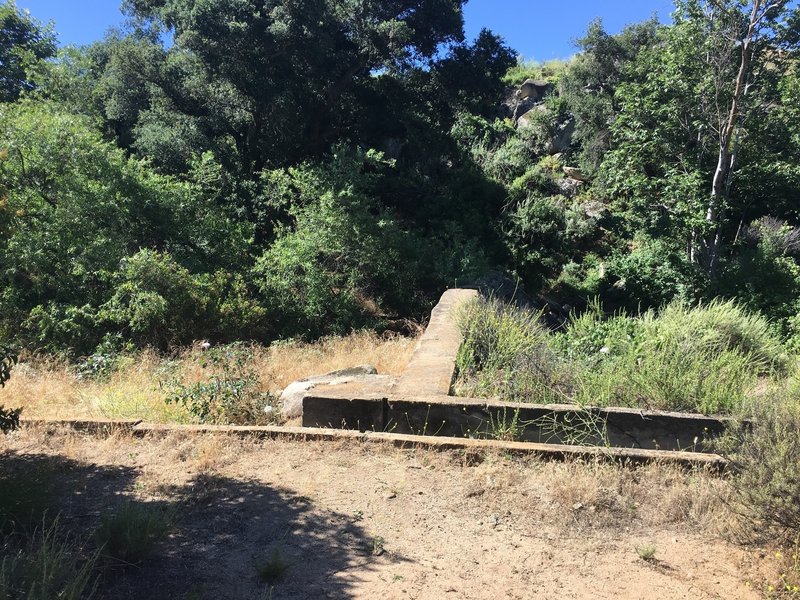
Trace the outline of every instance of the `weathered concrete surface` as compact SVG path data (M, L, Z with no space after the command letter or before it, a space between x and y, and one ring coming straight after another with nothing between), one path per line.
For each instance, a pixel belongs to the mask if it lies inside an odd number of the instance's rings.
M536 455L550 459L600 458L628 464L651 462L671 463L690 468L726 469L728 462L718 455L619 448L602 448L586 446L572 446L473 439L408 435L389 433L315 428L270 426L260 427L197 425L135 424L123 421L51 421L30 419L22 421L22 427L65 427L96 435L108 435L114 431L125 429L135 436L161 436L173 434L192 435L204 435L208 434L271 439L281 438L314 441L335 441L350 440L362 443L390 444L402 448L425 448L442 451L455 450L470 452L498 451L517 455Z
M305 399L303 425L310 427L329 427L419 435L457 437L492 437L507 434L512 426L514 438L522 442L591 445L674 451L707 451L706 442L723 432L730 420L699 415L618 408L595 408L566 405L537 406L486 400L448 397L418 398L401 398L351 394L345 395L309 396Z
M465 289L453 289L445 292L437 306L433 309L428 327L418 343L417 348L409 364L391 391L393 396L449 396L455 371L455 363L463 338L455 322L454 313L460 305L479 296L477 290Z
M303 402L303 425L307 427L352 429L364 432L368 431L458 438L495 437L509 434L509 427L513 427L513 437L521 442L590 445L670 451L706 451L708 440L723 432L730 420L699 415L618 408L595 408L566 405L537 406L482 399L458 398L449 396L458 352L463 340L454 318L458 306L476 297L476 290L459 289L446 292L432 314L430 323L408 367L394 385L367 385L356 381L337 386L320 386L306 393Z

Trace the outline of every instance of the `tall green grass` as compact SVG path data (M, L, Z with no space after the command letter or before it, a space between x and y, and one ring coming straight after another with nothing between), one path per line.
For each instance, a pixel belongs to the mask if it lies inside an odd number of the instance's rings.
M543 404L564 402L596 406L616 406L722 414L734 414L753 393L760 381L783 377L789 368L790 357L767 320L742 308L734 302L718 301L696 307L674 302L659 312L651 311L636 317L622 313L606 316L599 305L572 319L563 333L553 334L542 326L537 314L491 300L479 300L462 309L459 321L465 340L458 357L457 392L467 395L496 396L512 401Z

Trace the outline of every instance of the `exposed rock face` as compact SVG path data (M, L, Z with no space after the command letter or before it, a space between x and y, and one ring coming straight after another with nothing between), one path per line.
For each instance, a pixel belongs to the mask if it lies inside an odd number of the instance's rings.
M288 418L293 418L301 416L303 411L302 407L305 396L314 388L321 385L337 385L362 381L373 381L379 378L390 378L383 376L377 375L377 370L372 366L366 365L337 371L296 381L284 389L280 397L283 415Z
M534 106L517 119L517 128L522 129L532 126L535 119L538 114L546 113L550 110L543 104L539 104Z
M582 172L580 168L574 167L565 166L563 169L565 175L569 178L582 182L586 182L587 179Z
M559 179L555 182L561 194L568 198L574 198L585 184L579 180L567 177L563 179Z
M554 154L566 152L570 147L572 143L572 139L576 128L576 123L574 118L571 118L564 122L560 123L554 136L551 143L550 152Z
M531 99L534 103L543 100L545 96L553 90L553 85L549 81L528 79L524 82L520 88L520 92L519 96L521 100Z
M506 94L504 105L506 109L516 124L524 115L542 103L546 96L554 90L553 84L546 81L529 79L524 82L520 88L508 88Z

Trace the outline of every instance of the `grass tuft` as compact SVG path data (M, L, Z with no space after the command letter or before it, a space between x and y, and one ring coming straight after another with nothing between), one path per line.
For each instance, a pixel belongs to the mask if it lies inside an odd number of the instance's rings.
M103 557L108 561L123 564L139 564L151 556L159 542L166 538L173 526L173 515L171 511L133 502L126 502L120 506L114 514L103 516L95 533L95 539Z
M276 548L268 559L258 564L256 568L259 578L264 582L271 586L284 580L290 567L290 563L281 556L280 552Z
M83 558L79 544L63 532L57 519L52 524L43 526L35 531L29 538L21 542L8 536L1 546L3 559L0 563L0 598L9 600L19 598L30 600L86 600L94 597L97 581L94 571L97 560L96 554Z

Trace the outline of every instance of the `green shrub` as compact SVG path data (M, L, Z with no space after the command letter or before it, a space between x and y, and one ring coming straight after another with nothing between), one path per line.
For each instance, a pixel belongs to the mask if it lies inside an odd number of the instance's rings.
M279 419L278 401L271 393L262 391L260 379L253 365L253 348L245 343L234 343L229 345L208 348L197 355L196 360L203 373L202 380L192 383L184 383L181 377L176 377L164 383L168 389L167 403L177 403L182 405L201 423L249 425L262 425L272 423Z
M561 270L564 260L563 253L566 242L566 210L563 198L533 196L528 198L518 205L515 210L508 215L509 223L506 235L507 244L520 276L531 290L539 290L547 277L555 275Z
M368 167L379 169L383 164L381 154L370 152L363 156L348 156L345 151L323 168L292 169L295 184L300 190L291 210L294 226L280 228L276 241L258 260L254 268L254 278L275 321L280 324L282 336L313 338L325 334L343 334L353 329L374 323L379 315L395 312L406 313L420 307L416 291L424 272L422 264L423 249L430 246L426 241L410 234L401 227L398 220L369 190L371 176L362 172Z
M167 537L173 526L174 517L170 511L133 502L125 502L112 515L103 515L95 532L95 540L103 557L107 560L128 564L139 564L151 556L159 542Z
M610 302L636 312L653 308L657 309L676 299L680 300L691 301L697 298L702 287L702 279L697 267L689 263L685 257L685 251L674 247L665 241L642 238L634 241L633 247L624 249L612 255L607 262L605 281L601 289L605 298Z
M223 272L195 275L175 261L169 254L144 249L122 261L113 296L102 308L102 316L123 330L124 336L138 345L151 345L162 349L173 345L186 344L198 339L226 340L258 337L264 333L265 311L250 295L242 276Z
M796 377L782 389L754 403L744 415L751 420L731 427L724 437L718 441L718 450L733 462L732 482L737 493L739 510L748 523L743 532L749 540L759 543L769 542L796 543L800 535L800 477L797 472L800 461L800 393Z
M571 318L566 333L557 335L553 340L554 344L571 358L580 357L598 357L602 353L617 355L623 354L629 350L641 328L638 320L631 318L623 311L610 316L604 315L600 301L596 299L589 303L587 310Z
M197 330L207 314L207 297L198 282L188 270L178 265L170 255L144 249L122 261L114 295L104 308L107 317L125 330L126 334L138 344L161 347L202 338L202 334Z

